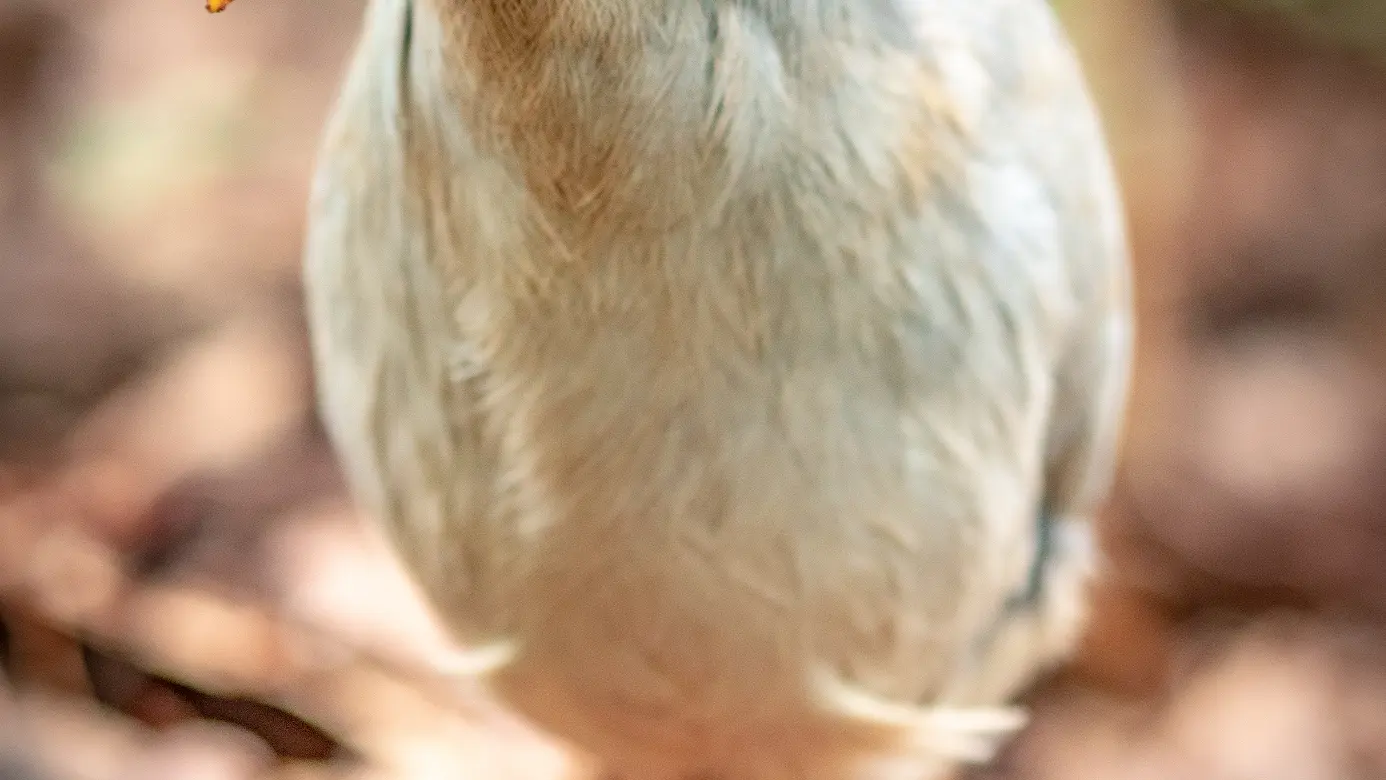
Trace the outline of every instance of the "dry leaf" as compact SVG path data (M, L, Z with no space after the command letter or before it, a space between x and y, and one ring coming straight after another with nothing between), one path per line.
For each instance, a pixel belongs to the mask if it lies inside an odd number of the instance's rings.
M233 0L207 0L206 7L208 12L213 13L218 13L224 10Z

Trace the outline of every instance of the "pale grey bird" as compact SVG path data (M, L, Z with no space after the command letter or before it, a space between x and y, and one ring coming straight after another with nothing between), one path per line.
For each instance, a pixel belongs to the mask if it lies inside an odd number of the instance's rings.
M1007 701L1069 651L1082 624L1082 590L1093 561L1090 523L1109 481L1125 400L1131 337L1127 256L1118 193L1101 129L1072 50L1044 0L375 0L328 130L312 201L306 272L323 413L351 483L480 674L510 706L630 780L920 780L984 754L1017 724Z

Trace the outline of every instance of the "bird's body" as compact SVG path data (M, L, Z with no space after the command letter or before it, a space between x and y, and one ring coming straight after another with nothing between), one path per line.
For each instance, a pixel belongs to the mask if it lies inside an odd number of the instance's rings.
M898 753L907 768L943 764L971 726L930 708L997 706L1068 649L1079 626L1089 518L1106 487L1124 396L1129 346L1127 271L1118 202L1100 132L1072 55L1043 0L376 0L327 135L314 195L306 268L323 412L351 483L457 638L495 657L489 674L501 696L540 725L594 753L634 780L872 777L887 770L866 760ZM1031 588L1040 516L1051 518L1054 544Z

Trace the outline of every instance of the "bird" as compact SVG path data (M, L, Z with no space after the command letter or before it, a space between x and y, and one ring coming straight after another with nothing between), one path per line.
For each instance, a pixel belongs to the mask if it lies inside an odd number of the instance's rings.
M1060 20L1043 0L371 0L324 131L310 193L303 269L320 411L350 489L460 649L452 671L480 679L507 707L624 780L926 780L987 759L1025 722L1018 692L1070 655L1084 628L1086 592L1102 561L1091 532L1119 451L1132 349L1131 280L1120 192L1099 113Z

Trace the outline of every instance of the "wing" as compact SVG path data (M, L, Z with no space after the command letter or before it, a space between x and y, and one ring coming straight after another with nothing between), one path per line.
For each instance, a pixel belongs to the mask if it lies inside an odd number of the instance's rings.
M405 64L410 56L410 4L405 0L371 3L372 15L326 132L313 191L305 253L305 279L322 414L354 495L381 529L438 612L463 640L482 643L496 640L474 613L485 603L491 565L473 553L484 546L493 495L494 443L485 433L481 399L484 377L458 334L458 310L466 308L467 294L440 272L435 254L450 240L449 229L428 204L449 198L457 177L441 175L439 133L407 109L409 85L405 67L396 72L374 66L382 57Z
M1042 485L1033 532L1026 541L1033 553L1032 569L986 633L977 639L972 676L957 689L957 697L993 699L1024 683L1037 667L1068 653L1082 624L1083 589L1094 561L1092 520L1112 481L1119 432L1124 414L1132 347L1130 271L1122 208L1105 138L1076 58L1052 10L1044 3L978 2L968 10L970 23L992 25L991 34L979 38L997 43L978 56L994 90L1004 94L1011 134L1018 139L1021 167L1042 184L1043 197L1033 205L1054 217L1055 236L1064 271L1053 299L1067 311L1061 330L1053 336L1052 393L1043 453Z

